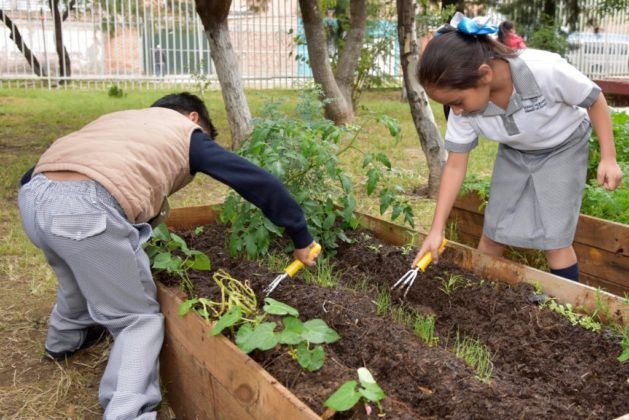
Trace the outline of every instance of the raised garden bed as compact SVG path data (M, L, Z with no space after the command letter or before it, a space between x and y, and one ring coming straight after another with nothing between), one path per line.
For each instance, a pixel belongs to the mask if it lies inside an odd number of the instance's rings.
M533 288L525 283L539 282L547 294L556 295L560 302L595 308L597 294L594 289L501 259L489 258L467 247L452 242L444 255L444 262L432 267L416 282L407 298L407 306L421 313L436 315L439 344L431 346L423 343L407 328L377 314L378 286L386 290L407 268L412 255L403 255L401 245L407 243L410 233L399 226L361 215L362 224L371 231L359 232L358 244L340 247L335 263L341 279L338 287L328 288L296 281L285 281L272 296L295 307L307 318L321 318L338 331L343 339L327 347L328 355L324 368L314 373L304 372L283 349L252 353L255 362L223 337L208 337L209 327L197 315L178 316L180 301L176 291L159 284L159 296L166 319L167 334L162 354L162 374L169 402L180 418L316 418L323 410L322 403L340 384L354 376L356 367L367 366L388 395L383 407L389 418L448 417L582 417L611 418L629 411L628 387L629 365L616 361L621 348L615 338L574 327L557 314L539 308L528 300ZM222 268L241 280L249 280L258 295L275 275L252 262L231 259L223 247L224 227L215 226L199 236L189 232L183 235L191 246L207 253L216 269ZM494 372L489 384L479 381L475 372L450 350L457 330L462 335L477 338L487 346L493 355ZM214 222L215 214L208 207L175 210L168 223L179 231ZM623 322L624 308L620 299L605 293L598 293L598 303L604 302L618 322ZM438 277L446 278L455 274L466 277L462 286L448 294L438 290L443 286ZM200 294L212 294L212 287L206 275L191 278ZM360 408L348 414L356 419L365 416ZM506 281L514 287L487 281Z
M574 241L574 249L578 256L581 282L594 287L599 287L612 293L622 296L629 291L629 237L629 225L580 214ZM469 193L457 199L451 212L449 222L458 242L474 247L478 244L483 229L484 213L483 200L474 193ZM529 251L522 251L517 254L527 256L529 261L535 261L535 256Z

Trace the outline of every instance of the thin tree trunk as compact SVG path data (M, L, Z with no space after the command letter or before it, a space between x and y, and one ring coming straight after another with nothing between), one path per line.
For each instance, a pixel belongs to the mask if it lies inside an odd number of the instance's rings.
M250 110L246 98L236 55L230 40L227 18L232 0L197 0L196 9L202 21L210 47L211 56L220 83L232 138L232 148L237 150L251 132L252 128Z
M349 101L344 93L339 87L332 70L328 54L326 37L324 28L319 9L318 0L299 0L307 43L310 65L312 69L315 82L322 87L324 99L330 100L325 102L325 110L326 118L330 119L337 125L342 125L353 121L354 114L350 98Z
M12 39L17 47L31 66L32 69L35 74L40 77L45 77L46 75L45 71L40 64L37 58L26 44L18 28L4 11L0 8L0 17L10 31L9 39Z
M419 136L421 147L426 157L429 170L428 192L431 197L435 197L438 191L442 170L446 155L442 140L431 110L426 93L422 86L418 83L417 74L419 63L419 51L416 34L415 23L415 13L416 5L415 0L396 0L398 19L398 36L400 47L403 76L412 118Z
M355 105L352 100L352 87L357 67L361 56L367 20L367 7L366 0L351 0L350 5L350 27L346 37L344 46L338 61L335 74L335 78L340 89L347 101L349 101L354 109Z
M59 10L59 0L49 0L49 5L51 9L53 17L54 25L55 46L59 61L59 75L62 79L60 82L61 84L67 82L62 78L71 77L71 64L69 55L63 43L63 35L62 22L65 20L62 16ZM64 17L68 17L68 13L64 13ZM68 9L72 6L68 5Z

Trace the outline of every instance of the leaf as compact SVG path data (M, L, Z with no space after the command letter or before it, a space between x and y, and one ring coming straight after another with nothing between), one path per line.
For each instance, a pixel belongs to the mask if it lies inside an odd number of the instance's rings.
M390 170L391 170L392 166L391 163L388 158L384 153L379 153L376 155L376 159L380 162Z
M224 329L232 326L242 319L242 309L238 306L236 306L221 316L215 324L209 333L213 336L220 334Z
M374 191L380 177L380 174L378 170L374 168L372 168L367 172L368 177L367 184L367 195L371 195Z
M197 237L198 236L204 233L204 228L203 226L199 226L194 229L194 233Z
M160 269L165 269L169 268L172 264L172 262L173 258L171 253L167 252L162 252L158 254L154 257L153 264L153 268Z
M288 305L278 301L272 298L264 298L265 305L264 303L263 311L269 314L274 315L291 315L296 317L299 316L298 310Z
M193 299L188 299L182 302L179 308L178 312L180 316L185 316L198 301L199 300L195 298Z
M184 239L177 235L178 234L171 233L171 243L174 244L186 254L188 255L190 251L189 250L187 245Z
M296 356L297 360L301 367L307 370L312 372L317 370L322 367L325 359L325 353L323 349L320 345L315 346L312 350L309 349L307 343L301 342L298 346L296 350Z
M190 264L190 268L201 271L207 271L211 269L211 263L209 257L205 254L199 251L190 251L194 257L192 263Z
M278 336L273 332L276 326L276 322L264 322L253 328L249 324L245 324L238 331L236 339L236 344L246 353L248 353L255 349L268 350L274 347L278 344ZM250 328L243 330L244 326L249 326Z
M324 402L324 405L337 411L346 411L352 408L361 398L361 394L356 390L357 382L351 379L342 385Z
M341 338L336 331L331 328L321 319L314 319L305 322L303 325L304 331L303 329L302 335L303 339L311 343L319 344L320 343L332 343L337 341Z
M279 333L279 342L283 344L294 345L298 344L304 340L301 335L303 331L303 323L298 319L294 317L288 316L283 318L284 329Z
M386 397L384 392L377 383L371 383L367 384L363 384L361 388L357 391L366 399L373 402L378 402Z
M347 194L351 193L352 189L352 184L351 180L348 176L344 174L340 174L339 177L343 190L346 194Z
M363 367L359 368L357 371L360 383L363 385L371 383L371 384L376 383L376 382L371 373L367 368Z
M629 360L629 348L626 348L618 358L617 358L619 362L623 363Z
M162 223L156 227L152 232L152 236L157 239L164 242L168 242L170 239L170 233L168 229L164 223Z

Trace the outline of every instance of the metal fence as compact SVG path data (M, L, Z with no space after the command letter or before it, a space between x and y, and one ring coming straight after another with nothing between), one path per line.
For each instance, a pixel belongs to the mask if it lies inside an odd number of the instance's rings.
M70 60L69 75L56 49L54 17L48 1L36 0L0 0L0 7L11 20L5 19L0 32L0 86L107 86L112 84L147 87L168 84L182 85L200 83L212 86L218 82L212 64L208 42L192 1L182 0L77 0L60 4L60 14L65 17L62 22L62 43ZM295 39L303 35L303 28L296 0L272 0L264 2L253 0L234 0L228 20L231 41L238 57L241 75L247 87L262 88L283 88L300 86L313 80L307 61L307 47ZM380 58L378 64L382 73L394 76L400 76L397 40L392 36L389 56ZM35 74L33 70L34 59L42 66L42 76ZM29 61L22 52L24 45L34 53ZM15 41L15 28L21 35L20 49Z
M211 60L208 42L192 0L0 0L3 20L0 30L0 86L52 86L105 87L115 84L125 87L157 87L165 84L186 85L201 83L210 87L218 85ZM239 60L240 71L246 86L256 88L278 88L297 87L312 80L305 45L294 40L304 34L296 0L234 0L229 15L230 36ZM574 34L572 41L575 46L567 58L589 76L601 78L629 78L627 13L623 11L601 21L602 32L594 38L583 29ZM394 21L382 20L371 35L376 40L389 37L390 47L377 63L379 73L400 79L399 52ZM58 5L62 30L57 34L50 5ZM59 60L59 45L68 61ZM39 75L33 71L37 61L42 69ZM24 54L26 48L33 53L29 56ZM587 22L580 22L584 29Z

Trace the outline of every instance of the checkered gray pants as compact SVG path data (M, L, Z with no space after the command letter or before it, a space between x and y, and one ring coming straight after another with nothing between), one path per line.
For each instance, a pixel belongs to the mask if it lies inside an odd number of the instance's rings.
M148 258L141 246L150 237L151 229L148 224L133 225L128 222L120 206L104 188L94 181L51 181L43 175L37 175L19 190L19 205L24 229L33 243L43 251L58 280L57 300L50 316L48 333L45 345L48 350L59 352L76 349L83 343L88 325L99 324L105 326L114 338L107 366L100 383L99 398L107 419L155 418L155 412L151 411L160 401L158 357L162 346L164 329Z

